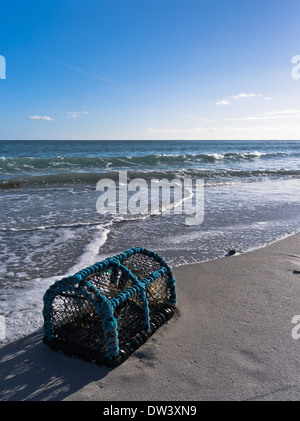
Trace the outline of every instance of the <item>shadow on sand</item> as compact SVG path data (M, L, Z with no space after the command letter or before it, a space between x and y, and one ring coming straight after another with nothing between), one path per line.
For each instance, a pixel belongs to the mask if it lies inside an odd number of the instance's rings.
M112 369L67 356L52 350L42 343L42 337L43 333L41 329L28 336L6 345L0 348L0 401L59 401L90 383L94 381L98 381L105 377Z

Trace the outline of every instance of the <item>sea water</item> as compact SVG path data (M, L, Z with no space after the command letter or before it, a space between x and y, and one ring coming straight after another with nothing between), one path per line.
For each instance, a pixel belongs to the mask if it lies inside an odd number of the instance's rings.
M240 253L261 247L300 230L300 209L299 198L300 176L300 142L291 141L0 141L0 316L5 322L6 342L27 334L42 326L42 298L45 291L55 280L74 273L98 261L135 246L142 246L160 253L174 266L200 262L226 256L229 250L233 249ZM204 180L204 216L202 224L190 226L185 223L185 215L149 211L142 214L132 214L128 211L111 214L97 213L96 203L101 193L96 190L97 182L103 179L113 180L118 190L119 172L127 173L128 180L141 179L150 185L152 180Z

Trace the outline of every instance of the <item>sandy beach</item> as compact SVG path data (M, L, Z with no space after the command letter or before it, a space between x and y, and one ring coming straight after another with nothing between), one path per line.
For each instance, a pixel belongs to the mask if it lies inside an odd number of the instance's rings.
M178 311L175 317L160 329L137 351L119 367L112 369L83 361L54 351L41 343L43 329L0 348L0 400L5 401L33 400L38 401L159 401L258 400L300 400L299 374L300 370L300 341L292 338L292 318L300 313L300 233L263 248L243 254L199 264L174 268L174 272L178 282Z

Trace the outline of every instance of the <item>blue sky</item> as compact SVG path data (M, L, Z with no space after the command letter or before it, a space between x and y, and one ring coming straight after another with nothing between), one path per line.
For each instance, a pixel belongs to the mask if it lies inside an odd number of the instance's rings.
M300 54L300 0L60 0L2 0L0 20L0 53L6 60L6 79L0 79L0 139L224 139L300 139L300 80L292 76L292 58Z

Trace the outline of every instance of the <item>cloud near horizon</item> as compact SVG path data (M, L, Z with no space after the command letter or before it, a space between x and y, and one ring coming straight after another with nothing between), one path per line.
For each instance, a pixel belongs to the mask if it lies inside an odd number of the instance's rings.
M148 127L146 131L152 138L156 138L162 140L182 139L201 140L217 140L221 139L236 140L247 140L251 139L256 140L279 139L284 140L298 139L298 135L300 128L300 108L289 109L275 110L248 116L229 118L219 118L212 120L207 120L203 119L202 125L193 126L187 125L188 121L181 125L183 126L155 128Z
M231 104L232 102L229 100L234 100L234 101L242 99L246 99L256 97L262 97L265 101L269 101L272 99L269 97L261 95L263 94L252 93L246 94L248 93L241 92L240 94L231 96L227 99L221 100L216 102L216 105L219 106L226 106Z
M33 115L34 116L29 116L29 120L37 120L50 121L54 121L54 119L49 116L45 116Z

